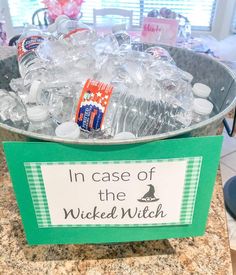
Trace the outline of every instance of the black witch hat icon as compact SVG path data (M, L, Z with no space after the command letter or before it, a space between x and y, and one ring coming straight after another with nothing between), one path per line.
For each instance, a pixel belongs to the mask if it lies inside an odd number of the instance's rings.
M141 199L138 199L139 202L154 202L160 200L154 196L155 192L155 189L153 185L151 184L146 185L149 186L149 189L147 193L145 193Z

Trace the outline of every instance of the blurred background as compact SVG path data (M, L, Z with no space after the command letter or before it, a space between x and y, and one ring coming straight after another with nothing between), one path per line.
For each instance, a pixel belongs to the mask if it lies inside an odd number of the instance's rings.
M191 23L193 33L204 33L212 36L219 40L223 39L236 32L236 19L235 4L236 0L206 0L202 1L196 0L115 0L85 0L80 7L83 15L82 19L84 23L93 25L93 9L104 8L120 8L133 11L132 29L136 30L140 28L142 24L143 17L147 15L151 10L165 7L169 8L177 13L181 14L188 18ZM6 22L5 26L8 37L11 37L21 32L25 23L31 23L34 12L39 9L44 7L46 5L40 0L0 0L1 16ZM101 18L100 21L101 22L107 19Z

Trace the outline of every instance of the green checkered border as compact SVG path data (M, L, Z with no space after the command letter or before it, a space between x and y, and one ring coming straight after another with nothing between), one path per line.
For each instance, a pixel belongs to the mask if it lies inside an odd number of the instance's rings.
M104 161L78 162L80 161L72 162L30 162L24 163L30 191L34 207L36 217L39 228L58 227L97 227L97 226L101 227L107 226L116 227L121 226L125 227L140 226L153 226L180 225L191 224L193 216L196 196L197 192L202 161L202 157L192 157L188 158L159 159L145 160L132 160L110 161ZM180 219L179 222L171 223L145 224L138 224L123 225L121 224L103 225L52 225L51 222L48 204L41 169L41 165L59 165L88 164L108 164L131 163L141 163L164 162L183 161L187 161L187 166L185 178L184 190L182 199Z

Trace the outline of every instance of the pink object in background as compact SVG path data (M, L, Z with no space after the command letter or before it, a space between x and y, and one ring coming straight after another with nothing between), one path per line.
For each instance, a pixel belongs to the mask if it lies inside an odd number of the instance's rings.
M177 43L176 42L178 31L178 27L179 23L177 20L173 19L166 19L149 17L145 17L143 21L142 29L141 34L141 42L145 43L162 44L173 46Z
M46 8L48 9L48 13L51 20L54 21L57 17L61 15L65 15L72 19L76 19L80 13L82 2L83 4L84 0L43 0L42 3L44 3Z

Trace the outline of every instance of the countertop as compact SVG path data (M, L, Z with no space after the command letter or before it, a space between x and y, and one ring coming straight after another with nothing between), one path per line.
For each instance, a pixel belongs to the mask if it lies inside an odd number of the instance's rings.
M1 147L0 148L0 256L0 274L6 275L11 274L22 274L26 275L43 274L57 275L66 274L85 274L92 275L107 274L111 275L116 274L182 274L180 275L189 274L232 274L231 261L226 222L220 173L218 173L209 215L205 236L201 237L178 239L174 239L106 245L60 245L38 246L31 247L27 245L17 204ZM16 50L7 48L3 50L0 47L0 60L13 54Z

